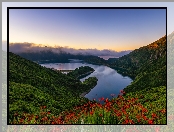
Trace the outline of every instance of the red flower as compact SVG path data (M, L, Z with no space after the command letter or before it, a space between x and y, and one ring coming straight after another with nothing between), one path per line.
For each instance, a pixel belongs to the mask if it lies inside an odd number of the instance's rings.
M145 116L143 116L143 119L145 120L149 119Z
M102 114L101 114L98 116L102 117Z
M137 115L136 118L138 119L142 116L139 115Z
M148 111L145 107L144 109L143 107L142 112L148 112Z
M56 124L53 120L51 124Z
M161 113L166 113L166 109L162 109L164 110L160 110Z
M148 124L153 124L153 120L148 120Z
M90 115L93 115L94 112L92 111L91 110Z
M109 102L108 98L106 98L105 101L107 104Z
M152 113L152 118L154 118L158 116L154 113Z
M129 120L130 125L131 124L134 124L133 120Z
M129 120L127 118L125 122L127 125L129 122Z
M99 101L103 101L104 99L104 97L100 98L99 97Z
M123 115L119 112L115 115L119 116Z

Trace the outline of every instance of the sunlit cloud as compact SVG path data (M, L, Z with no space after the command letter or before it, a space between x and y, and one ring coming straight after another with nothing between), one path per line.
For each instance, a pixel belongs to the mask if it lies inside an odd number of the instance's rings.
M131 52L131 50L117 52L113 50L106 49L102 50L94 49L77 49L71 48L67 46L64 47L60 46L55 46L53 47L40 44L37 44L25 42L26 43L10 43L9 47L9 51L14 53L31 52L36 52L45 51L49 50L55 53L60 53L65 52L63 53L78 54L86 55L103 56L113 56L118 57L122 56Z

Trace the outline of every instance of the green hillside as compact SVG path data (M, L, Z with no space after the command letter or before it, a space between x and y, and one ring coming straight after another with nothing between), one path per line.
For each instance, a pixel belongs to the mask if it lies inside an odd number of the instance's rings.
M88 99L78 96L82 93L88 91L96 85L97 79L95 78L89 78L90 82L88 83L87 79L84 84L79 80L68 76L59 72L54 71L48 68L43 67L33 62L20 57L20 56L14 54L10 52L9 53L9 107L9 111L10 119L12 119L15 112L22 113L24 112L29 113L37 113L41 105L42 106L47 106L50 111L54 114L57 114L64 110L70 109L74 106L78 105L84 102L88 101Z
M135 79L134 80L129 86L124 89L127 92L135 91L137 90L141 90L148 87L150 88L151 87L166 86L166 75L167 77L166 71L167 73L166 64L166 35L158 40L148 45L135 50L128 54L115 60L115 61L110 63L110 67L111 67L117 70L117 72L123 74L123 75L127 75Z

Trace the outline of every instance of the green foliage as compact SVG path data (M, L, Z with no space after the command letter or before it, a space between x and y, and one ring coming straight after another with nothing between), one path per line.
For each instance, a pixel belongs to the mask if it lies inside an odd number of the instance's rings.
M108 61L110 62L109 66L117 70L118 73L122 73L121 74L130 76L130 77L135 80L128 86L124 89L126 92L130 92L138 90L142 90L147 87L152 88L150 87L166 86L166 76L167 72L166 65L166 35L158 40L148 45L135 50L130 53L129 54L119 58L114 61Z
M84 84L79 80L61 73L62 72L57 72L48 68L43 67L38 64L20 57L20 56L14 54L10 52L9 53L9 105L10 109L9 110L9 116L11 121L14 116L15 112L19 112L20 113L24 112L31 113L36 113L39 111L39 107L43 105L47 106L49 110L51 110L53 114L57 114L64 110L66 110L70 109L75 106L83 103L87 101L88 101L88 99L78 96L82 93L88 91L97 84L97 80L93 78L93 82L91 85L88 81L88 84Z
M30 114L24 114L22 115L26 118L23 119L21 115L16 115L17 119L12 121L12 123L23 124L78 124L166 124L166 102L164 99L166 96L166 87L154 87L156 88L148 89L148 88L144 90L136 92L125 94L124 90L117 98L110 99L112 100L101 98L101 102L102 101L106 102L102 105L99 103L94 102L96 101L90 102L90 101L84 104L74 107L72 110L66 111L61 112L60 114L56 116L52 116L52 114L45 109L46 110L41 109L41 113L32 115ZM158 96L161 95L163 96Z
M94 70L94 69L88 66L82 66L78 68L77 68L73 71L68 73L67 75L75 78L79 79L83 76L84 77L89 74L93 72Z

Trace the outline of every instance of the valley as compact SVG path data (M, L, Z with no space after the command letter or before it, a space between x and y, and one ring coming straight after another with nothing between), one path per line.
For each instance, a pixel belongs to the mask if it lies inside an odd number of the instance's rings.
M106 60L95 56L72 55L64 53L58 55L54 54L50 51L48 51L37 53L21 53L17 55L13 53L9 52L9 113L9 124L81 124L82 120L86 124L166 124L166 77L167 73L166 64L166 35L158 40L148 45L135 50L126 55L118 58ZM81 63L80 65L72 69L73 71L66 74L42 66L40 65L48 66L60 63L71 66L71 67L78 63L70 64L68 59L76 59L83 60L86 64ZM82 75L89 72L90 74L82 78L78 78ZM117 84L122 85L120 88L113 88ZM117 92L113 93L112 89L117 90ZM111 80L110 85L106 83ZM94 98L97 93L98 98ZM45 112L45 114L41 114L40 112ZM82 96L85 92L87 95ZM84 66L87 65L86 68L80 66ZM32 115L31 121L29 117Z

